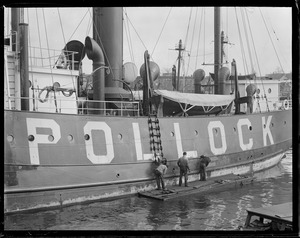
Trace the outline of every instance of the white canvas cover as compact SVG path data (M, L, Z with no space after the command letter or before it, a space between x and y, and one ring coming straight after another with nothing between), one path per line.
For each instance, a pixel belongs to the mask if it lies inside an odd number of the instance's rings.
M196 106L222 106L230 104L235 98L234 95L224 95L204 94L184 93L179 92L175 91L161 90L155 90L155 93L175 102L188 104Z

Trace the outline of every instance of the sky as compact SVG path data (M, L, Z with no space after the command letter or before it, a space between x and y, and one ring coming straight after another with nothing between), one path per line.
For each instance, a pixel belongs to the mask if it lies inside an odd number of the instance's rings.
M213 32L214 27L213 8L208 7L127 7L123 9L123 63L134 62L137 67L138 71L143 63L143 57L145 50L149 51L152 60L159 66L161 73L170 72L173 65L177 65L178 51L173 50L181 38L186 50L183 54L183 67L180 71L186 75L192 75L195 70L201 68L207 73L213 72L213 66L203 64L213 64L214 45ZM229 44L225 46L226 61L236 60L239 74L252 73L253 69L259 77L282 69L286 74L292 71L292 33L291 8L274 7L270 8L263 7L259 8L255 7L242 8L238 7L223 7L221 11L221 28L228 37ZM31 46L55 49L62 49L68 40L78 40L84 43L86 35L92 36L91 21L92 8L50 8L40 9L31 8L25 9L24 22L29 23L30 41ZM89 74L92 70L92 62L85 57L82 71ZM9 9L5 9L5 35L9 30ZM246 60L243 60L242 48L244 49ZM244 29L248 29L246 38ZM227 67L231 68L230 63Z

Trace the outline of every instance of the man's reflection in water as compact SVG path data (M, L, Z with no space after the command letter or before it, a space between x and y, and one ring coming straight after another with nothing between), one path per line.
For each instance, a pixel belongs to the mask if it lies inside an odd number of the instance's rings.
M167 201L163 201L153 200L149 205L149 212L147 218L148 222L154 227L157 228L165 224L168 224L168 221L170 217L170 211L167 210L171 208L167 205Z

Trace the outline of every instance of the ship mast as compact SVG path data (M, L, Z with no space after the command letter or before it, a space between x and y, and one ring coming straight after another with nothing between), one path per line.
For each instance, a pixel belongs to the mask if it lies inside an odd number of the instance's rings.
M218 76L218 72L221 67L221 38L220 21L220 17L221 11L220 7L215 7L214 10L214 43L215 41L214 48L214 73L215 89L214 93L216 94L220 94L219 89L219 83Z
M24 23L24 8L11 8L11 21L12 43L12 50L21 56L19 57L20 71L20 82L21 104L21 110L29 111L29 90L30 86L29 79L29 64L28 60L29 56L28 43L28 24Z
M178 50L178 70L177 79L176 90L179 91L179 85L180 75L180 71L181 57L182 59L181 54L181 52L185 50L182 45L182 40L180 40L178 45L179 46L174 49L177 50Z

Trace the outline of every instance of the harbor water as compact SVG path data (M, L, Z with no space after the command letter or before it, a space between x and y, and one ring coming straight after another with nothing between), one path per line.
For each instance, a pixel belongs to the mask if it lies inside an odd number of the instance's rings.
M71 206L57 210L42 211L23 214L13 214L4 216L4 229L7 230L233 230L244 224L247 213L245 209L279 204L292 201L292 151L288 151L285 158L276 166L265 171L254 174L257 179L254 183L238 188L220 192L212 192L205 194L195 194L166 201L165 202L136 196L129 197L112 201L102 202L96 202L88 204Z

